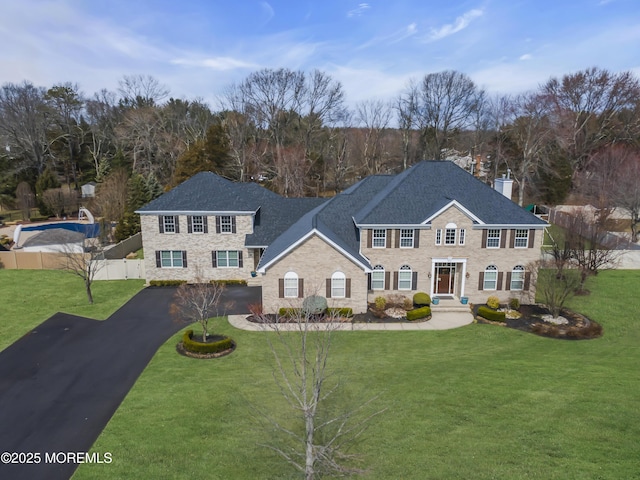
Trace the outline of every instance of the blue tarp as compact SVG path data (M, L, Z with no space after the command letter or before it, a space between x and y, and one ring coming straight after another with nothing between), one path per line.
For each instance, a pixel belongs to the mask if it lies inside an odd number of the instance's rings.
M36 231L60 228L83 233L88 238L96 238L99 234L99 224L87 224L68 222L62 222L60 223L56 223L32 226L27 226L22 228L23 231Z

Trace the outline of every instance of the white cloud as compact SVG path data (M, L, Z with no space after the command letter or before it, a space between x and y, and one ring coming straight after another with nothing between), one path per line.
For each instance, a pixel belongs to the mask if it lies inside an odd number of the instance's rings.
M212 57L210 58L178 58L171 60L171 63L177 65L182 65L190 67L200 67L218 71L224 71L237 69L256 68L257 64L246 62L229 57Z
M369 4L365 3L360 3L357 8L351 10L347 12L347 17L350 17L349 18L362 16L365 12L366 11L371 8Z
M264 1L260 4L266 17L265 22L265 24L269 22L275 15L275 11L269 3L265 1Z
M431 32L426 41L436 41L454 34L468 27L473 20L483 15L485 13L480 9L473 9L456 18L455 22L451 24L446 24L437 29L431 29Z
M532 59L532 55L530 54L524 54L519 57L519 60L524 61Z

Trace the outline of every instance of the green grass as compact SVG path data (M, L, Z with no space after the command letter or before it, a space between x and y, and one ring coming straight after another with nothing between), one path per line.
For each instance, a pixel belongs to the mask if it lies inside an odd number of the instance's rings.
M0 351L57 312L64 312L101 320L105 319L122 305L143 287L145 280L95 281L92 286L95 304L88 304L83 282L80 278L69 273L49 270L9 270L1 269L0 274L0 303L2 310L0 317Z
M331 361L348 385L348 398L368 398L380 392L377 405L389 410L374 421L357 450L365 455L365 463L371 470L366 479L640 479L637 449L640 439L640 324L637 320L640 271L606 271L588 281L592 296L573 298L571 307L604 324L604 337L595 340L571 341L544 338L502 327L476 324L450 331L394 332L343 332L336 334ZM239 331L220 321L211 330L232 336L239 346L232 355L219 359L202 361L179 356L174 349L182 334L177 334L160 349L93 447L93 452L112 452L112 465L80 465L73 479L276 479L299 478L279 457L257 444L268 441L272 436L256 426L250 415L249 402L258 403L270 411L281 411L284 403L271 378L271 356L263 333Z

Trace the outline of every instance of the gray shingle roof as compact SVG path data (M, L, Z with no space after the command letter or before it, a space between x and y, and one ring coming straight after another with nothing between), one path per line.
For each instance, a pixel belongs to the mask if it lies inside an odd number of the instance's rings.
M306 235L315 229L344 251L356 261L370 268L368 260L359 253L359 225L402 225L413 226L421 224L455 200L483 223L490 225L546 225L546 223L519 206L450 161L423 161L395 176L381 175L368 177L303 216L269 245L260 261L259 269L269 265Z
M254 183L238 183L227 180L211 172L200 172L171 190L136 211L141 214L156 214L162 212L255 212L261 204L280 196Z
M371 225L375 224L386 225L415 225L423 222L448 204L455 200L477 217L482 223L492 225L545 225L544 221L522 208L450 161L422 161L398 175L361 210L354 216L358 224Z

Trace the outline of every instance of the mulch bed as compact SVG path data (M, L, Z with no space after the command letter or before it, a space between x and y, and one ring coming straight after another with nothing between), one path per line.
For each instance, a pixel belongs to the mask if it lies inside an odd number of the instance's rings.
M567 319L568 323L563 325L557 325L543 320L542 316L551 313L548 309L542 305L530 304L525 304L520 306L519 312L523 315L517 319L507 319L505 323L489 321L477 315L477 308L481 305L475 305L473 312L478 323L490 324L504 326L511 328L545 337L569 340L575 340L599 338L603 333L602 326L598 323L578 313L566 309L562 309L561 316Z

